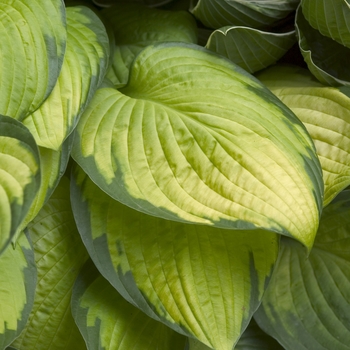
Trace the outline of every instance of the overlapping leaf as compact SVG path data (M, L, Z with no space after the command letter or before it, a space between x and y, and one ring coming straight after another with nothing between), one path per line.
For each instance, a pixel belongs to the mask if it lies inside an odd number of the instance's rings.
M28 319L33 304L36 285L36 269L34 259L34 254L30 243L24 233L17 241L16 247L9 246L0 257L0 348L5 349L20 333L23 329Z
M103 24L94 12L83 6L67 8L67 27L68 37L67 48L62 69L59 77L54 89L46 101L40 108L23 120L23 122L31 131L39 145L54 150L59 150L63 142L75 127L82 112L102 80L104 76L107 66L109 45L108 37Z
M300 0L286 0L280 1L272 0L268 1L250 0L199 0L191 10L195 17L199 19L205 26L215 29L222 27L231 25L238 26L245 26L259 29L272 26L285 17L290 13L295 10Z
M293 350L297 349L304 350L317 349L322 350L334 349L345 350L350 349L350 253L350 193L347 189L339 195L324 211L313 249L308 258L304 248L294 240L286 239L281 241L281 251L279 260L267 290L264 296L262 305L255 316L261 328L276 338L287 349Z
M2 53L0 63L0 114L6 115L21 120L27 115L37 109L51 92L55 84L61 68L65 51L66 39L66 25L64 3L60 0L23 0L19 1L0 1L0 52Z
M259 304L270 275L278 250L278 235L260 230L234 232L229 230L221 230L206 226L189 225L153 217L131 209L114 200L98 188L81 169L76 168L72 191L72 206L79 231L91 257L100 271L118 290L125 298L155 319L163 322L177 332L197 338L203 343L216 349L231 350L245 328Z
M197 43L197 29L195 20L190 14L184 11L169 11L149 8L140 4L120 3L101 12L114 30L115 42L114 54L112 60L112 64L107 74L107 78L117 86L126 84L128 80L130 66L137 54L147 46L157 42L165 42L172 41L193 43Z
M267 67L274 63L284 55L292 46L296 42L295 31L283 33L275 33L258 30L247 27L233 27L227 26L214 31L209 38L206 47L211 50L227 57L244 69L252 73Z
M350 71L347 58L350 53L350 49L340 44L328 37L324 36L316 29L311 26L305 18L302 12L302 9L299 5L296 16L296 27L299 43L300 50L307 64L309 69L316 78L322 83L334 86L345 85L350 85Z
M311 26L317 30L323 35L328 37L349 48L350 48L350 3L346 0L302 0L301 3L302 11L304 16Z
M33 244L38 272L38 283L33 308L28 321L23 331L12 345L20 350L27 350L86 349L84 342L72 317L70 307L71 294L74 282L87 256L86 252L76 228L70 205L69 192L69 179L63 177L55 192L43 208L29 226L29 231Z
M26 216L39 189L40 185L40 158L38 149L34 139L26 127L16 120L11 118L0 115L0 254L7 245Z
M184 349L186 338L172 330L163 324L152 319L144 313L128 302L116 291L108 281L101 276L90 260L84 267L75 284L72 299L72 313L89 349L93 350L98 349L111 350L115 349L122 350L151 350L158 349L175 350Z
M258 81L228 60L193 45L167 43L148 47L138 55L133 66L128 86L118 91L110 88L99 89L78 124L72 156L96 183L112 197L131 207L162 218L187 222L213 225L218 227L243 229L264 228L294 237L310 247L317 228L319 212L322 205L323 186L320 167L311 138L295 115Z
M324 205L328 205L336 195L345 188L350 185L350 87L336 88L325 86L316 81L313 77L307 70L294 66L275 66L264 71L256 76L266 85L293 111L306 126L315 144L322 168L325 186Z

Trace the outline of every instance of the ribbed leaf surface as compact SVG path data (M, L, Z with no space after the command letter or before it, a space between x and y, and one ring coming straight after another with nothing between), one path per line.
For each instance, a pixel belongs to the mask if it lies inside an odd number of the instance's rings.
M264 28L272 26L279 20L284 18L291 12L295 10L300 0L284 0L280 1L272 0L268 1L250 0L199 0L191 11L197 19L198 19L207 27L215 29L226 26L234 25L235 26L244 26L256 28Z
M312 27L318 30L321 34L330 38L349 48L350 48L350 3L346 0L302 0L301 5L303 14Z
M336 88L325 86L316 81L307 70L297 67L275 66L259 74L258 78L272 90L299 118L305 125L315 144L322 168L325 187L324 205L329 204L336 195L345 188L350 185L350 87Z
M26 216L39 189L40 185L40 158L38 149L34 139L26 127L16 120L12 118L0 115L0 254L9 242Z
M311 246L318 223L319 211L322 205L322 186L321 169L310 137L303 125L288 108L284 105L265 87L230 61L194 45L168 44L150 46L136 57L128 85L119 91L109 88L99 89L78 124L72 156L96 183L112 197L131 207L149 214L172 220L213 225L218 227L243 229L264 228L283 234L290 235Z
M216 349L231 350L245 328L259 304L270 275L278 250L278 235L260 230L252 231L234 231L187 224L156 218L131 209L115 201L96 186L82 170L76 169L72 195L72 205L79 231L91 257L100 271L118 290L125 298L155 319L163 322L177 332L196 337L202 342Z
M73 285L80 269L87 258L87 254L77 231L70 206L69 191L69 180L64 176L56 190L49 200L29 226L29 233L33 243L38 274L38 281L33 308L25 328L18 339L12 345L20 350L45 350L72 349L81 350L86 349L84 342L75 324L71 314L70 303Z
M65 8L62 0L0 0L0 50L1 54L0 65L0 114L6 115L21 120L27 115L37 109L52 90L55 84L61 68L65 51L66 39Z
M130 4L124 2L102 11L103 16L106 18L114 32L115 42L115 47L111 66L108 71L107 76L115 85L126 84L128 80L130 66L136 55L147 46L159 42L166 42L171 41L193 43L197 43L197 27L194 18L188 13L184 11L171 11L149 8L143 5L134 3Z
M340 44L328 37L324 36L310 25L304 17L300 5L296 15L296 27L300 50L307 64L309 69L316 78L322 83L333 86L346 85L350 85L350 70L347 57L350 55L350 49Z
M18 240L15 248L10 246L6 249L0 257L0 348L5 349L20 333L23 329L28 319L28 317L33 306L34 296L36 285L36 269L34 259L34 254L30 243L24 233Z
M83 6L67 8L67 31L68 35L67 47L62 69L59 77L54 89L48 98L41 107L32 114L25 118L23 122L31 131L39 145L54 150L59 150L63 142L75 127L82 112L103 78L107 67L108 53L109 47L108 36L102 23L93 11Z
M186 338L175 332L165 325L150 318L144 313L128 302L116 291L108 281L101 276L90 260L84 267L75 284L72 299L72 312L76 322L86 342L88 350L94 350L98 349L111 350L115 349L122 350L151 350L158 349L175 350L184 349Z
M233 27L227 26L214 31L209 38L206 47L211 50L225 56L244 69L252 73L267 67L274 63L284 55L292 46L296 40L295 31L284 33L275 33L262 31L247 27Z
M273 336L288 350L308 350L312 349L327 350L331 349L344 350L350 349L350 247L350 192L348 190L343 192L328 206L324 210L314 247L308 258L305 249L295 241L287 239L281 241L281 253L279 261L263 299L262 305L255 316L261 328Z

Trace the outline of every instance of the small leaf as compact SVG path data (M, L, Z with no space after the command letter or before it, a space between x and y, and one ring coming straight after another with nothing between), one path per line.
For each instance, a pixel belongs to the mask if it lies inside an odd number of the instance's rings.
M68 35L67 47L62 69L59 77L54 89L48 98L40 108L23 120L23 123L27 126L34 136L39 146L55 150L59 150L63 142L74 129L78 121L81 114L104 77L107 66L109 45L108 36L102 23L94 12L84 6L67 8L67 29Z
M294 66L277 66L267 69L256 76L291 109L305 125L315 144L318 156L320 160L323 172L323 178L325 186L324 205L329 204L337 194L350 185L350 87L336 88L325 86L315 80L308 70Z
M278 60L292 47L296 40L295 31L284 33L275 33L258 30L247 27L233 27L227 26L214 31L211 35L206 45L207 48L228 58L241 67L251 73L253 73L269 66Z
M76 322L84 338L89 350L101 349L110 350L116 349L121 350L152 350L156 349L173 350L184 349L186 338L172 330L163 324L152 319L124 299L112 286L108 281L101 276L96 268L91 261L88 261L79 275L74 287L72 299L72 312Z
M66 29L65 8L62 0L22 0L20 1L1 1L0 6L0 52L7 52L1 56L0 65L0 97L0 114L6 115L21 120L38 108L52 91L60 72L65 52L66 38Z
M87 258L86 251L81 241L75 225L74 218L70 207L69 190L69 179L63 177L55 192L43 208L29 226L30 237L32 238L38 272L38 281L33 308L28 321L23 331L13 344L18 350L31 350L86 349L84 342L73 320L70 309L70 302L73 285L81 267Z
M34 259L34 254L30 242L24 233L18 240L15 248L9 246L0 257L0 348L5 349L22 331L28 319L31 310L33 306L36 283L36 269Z
M245 26L260 29L271 27L279 21L295 10L300 0L285 0L279 1L273 0L269 1L253 0L199 0L191 10L195 17L201 21L207 27L215 29L226 26Z
M254 78L228 60L197 46L178 43L166 43L148 47L139 54L133 64L129 84L120 90L104 88L98 90L79 122L72 152L73 158L104 191L117 200L137 210L166 219L209 225L223 228L242 229L262 228L294 237L310 248L317 228L323 199L323 184L319 162L311 139L304 126L295 115L264 86Z
M92 259L99 270L127 300L155 319L164 323L179 333L196 338L205 344L216 349L230 350L239 338L259 304L269 279L270 274L278 252L278 235L260 230L242 231L221 230L206 226L190 225L149 216L129 208L114 200L98 188L81 169L77 168L74 173L75 178L72 182L72 206L79 231Z
M313 28L319 31L323 35L328 37L349 48L350 48L350 3L346 0L302 0L301 3L302 11L305 18Z
M150 8L140 4L120 3L112 7L102 11L102 13L112 28L115 36L115 43L114 54L112 60L112 64L107 74L107 78L112 81L115 85L126 84L128 80L130 66L139 52L147 46L159 42L167 42L171 41L193 43L197 43L197 26L195 20L188 12L182 11L172 11Z
M274 337L288 350L308 350L312 349L325 350L332 349L343 350L350 349L350 229L350 190L342 192L330 205L325 208L321 219L320 226L313 249L308 257L304 248L297 242L286 238L281 241L281 250L279 260L263 299L262 305L254 316L261 328Z
M350 49L323 35L311 26L304 17L300 5L297 11L295 24L297 32L300 50L308 67L311 72L321 83L334 86L345 85L350 85L350 71L347 58L350 53Z
M26 127L21 123L14 119L0 115L0 254L7 245L26 216L39 189L40 183L40 158L38 149L34 139Z

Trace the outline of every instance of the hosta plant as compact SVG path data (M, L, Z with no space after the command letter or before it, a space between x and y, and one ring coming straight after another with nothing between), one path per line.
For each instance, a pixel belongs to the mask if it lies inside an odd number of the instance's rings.
M350 349L350 255L350 110L349 69L344 60L350 47L349 4L344 0L261 1L241 0L158 1L74 0L0 0L0 93L0 349L34 350L79 349L163 350Z

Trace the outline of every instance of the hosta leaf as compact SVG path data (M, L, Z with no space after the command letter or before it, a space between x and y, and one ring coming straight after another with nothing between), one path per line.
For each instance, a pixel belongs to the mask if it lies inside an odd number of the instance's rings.
M18 228L16 233L12 240L15 242L18 236L36 216L47 201L51 196L66 170L70 156L73 138L72 135L62 144L61 150L59 151L52 150L47 148L39 147L40 161L41 182L39 190L26 216Z
M207 27L215 29L226 26L244 26L256 28L266 28L272 26L285 17L290 13L295 10L300 0L284 0L280 1L272 0L268 1L254 0L199 0L196 5L192 8L191 12Z
M350 48L350 3L346 0L302 0L301 5L303 14L311 26L319 31L323 35L329 37L343 45Z
M0 115L0 253L6 246L27 214L40 186L40 171L39 166L40 162L38 149L34 139L26 127L19 122L11 118Z
M36 271L33 251L31 245L24 233L17 241L16 247L9 246L0 257L0 348L5 349L20 333L23 329L26 323L33 304L36 284Z
M275 93L299 118L303 122L314 141L321 164L323 172L323 177L325 185L324 205L328 205L336 195L350 184L350 87L336 88L325 86L315 80L308 70L297 67L289 66L274 66L257 75L257 77Z
M19 1L11 0L1 0L0 5L0 52L5 53L1 55L0 64L0 114L7 115L20 120L38 108L53 89L60 71L65 51L66 39L65 8L62 0L23 0Z
M217 229L207 226L190 225L149 216L129 208L112 199L95 185L82 170L76 169L72 192L72 205L79 231L92 259L101 272L119 291L125 298L155 319L163 322L177 332L197 338L203 343L216 349L231 350L245 328L259 304L269 278L278 250L278 235L260 230L246 232Z
M317 30L311 27L311 26L304 17L300 5L297 10L296 21L296 27L300 50L307 64L309 69L316 78L322 83L334 86L345 85L350 85L350 71L347 58L350 53L350 49L323 35Z
M247 27L231 27L229 26L218 29L212 33L206 45L207 48L222 55L227 57L244 69L251 73L265 68L274 63L279 59L292 47L296 40L295 31L284 33L275 33L258 30Z
M289 109L278 100L270 91L251 76L228 60L195 45L173 44L168 43L148 47L138 55L133 65L128 85L119 91L109 88L99 89L80 120L72 152L73 157L99 186L114 198L131 207L162 218L187 222L213 225L218 227L243 229L264 228L295 237L310 247L318 224L318 212L322 204L322 186L321 170L311 139L302 124Z
M144 313L128 302L116 291L108 281L101 276L96 268L90 260L83 269L76 282L73 290L72 303L72 312L76 322L84 338L89 350L101 349L136 350L152 350L156 349L177 350L184 349L185 341L185 337L175 332L163 324L152 319Z
M67 8L67 29L68 35L67 48L62 69L56 85L51 94L42 106L32 114L25 118L23 122L31 131L39 145L54 150L59 150L63 142L75 127L82 112L103 78L107 67L109 45L108 36L102 23L94 12L86 7L85 6Z
M320 226L313 248L308 258L303 247L295 241L287 239L281 241L281 251L279 261L263 299L262 305L255 315L260 327L277 339L285 349L295 350L294 349L306 350L315 349L324 350L332 349L343 350L350 349L350 253L350 193L349 190L342 192L330 205L325 208L321 219Z
M86 349L84 342L73 320L70 309L71 294L74 282L81 268L87 257L86 251L77 231L70 206L69 191L69 179L63 177L55 192L30 225L28 229L32 240L35 254L35 259L38 271L38 283L33 308L28 321L24 330L12 345L21 350L27 350Z
M171 11L149 8L141 4L120 3L101 12L108 21L113 29L115 38L115 48L111 66L108 71L107 76L115 85L126 84L128 80L129 71L131 64L138 53L147 46L157 42L165 42L172 41L192 43L197 43L197 27L194 18L188 13L184 11Z

